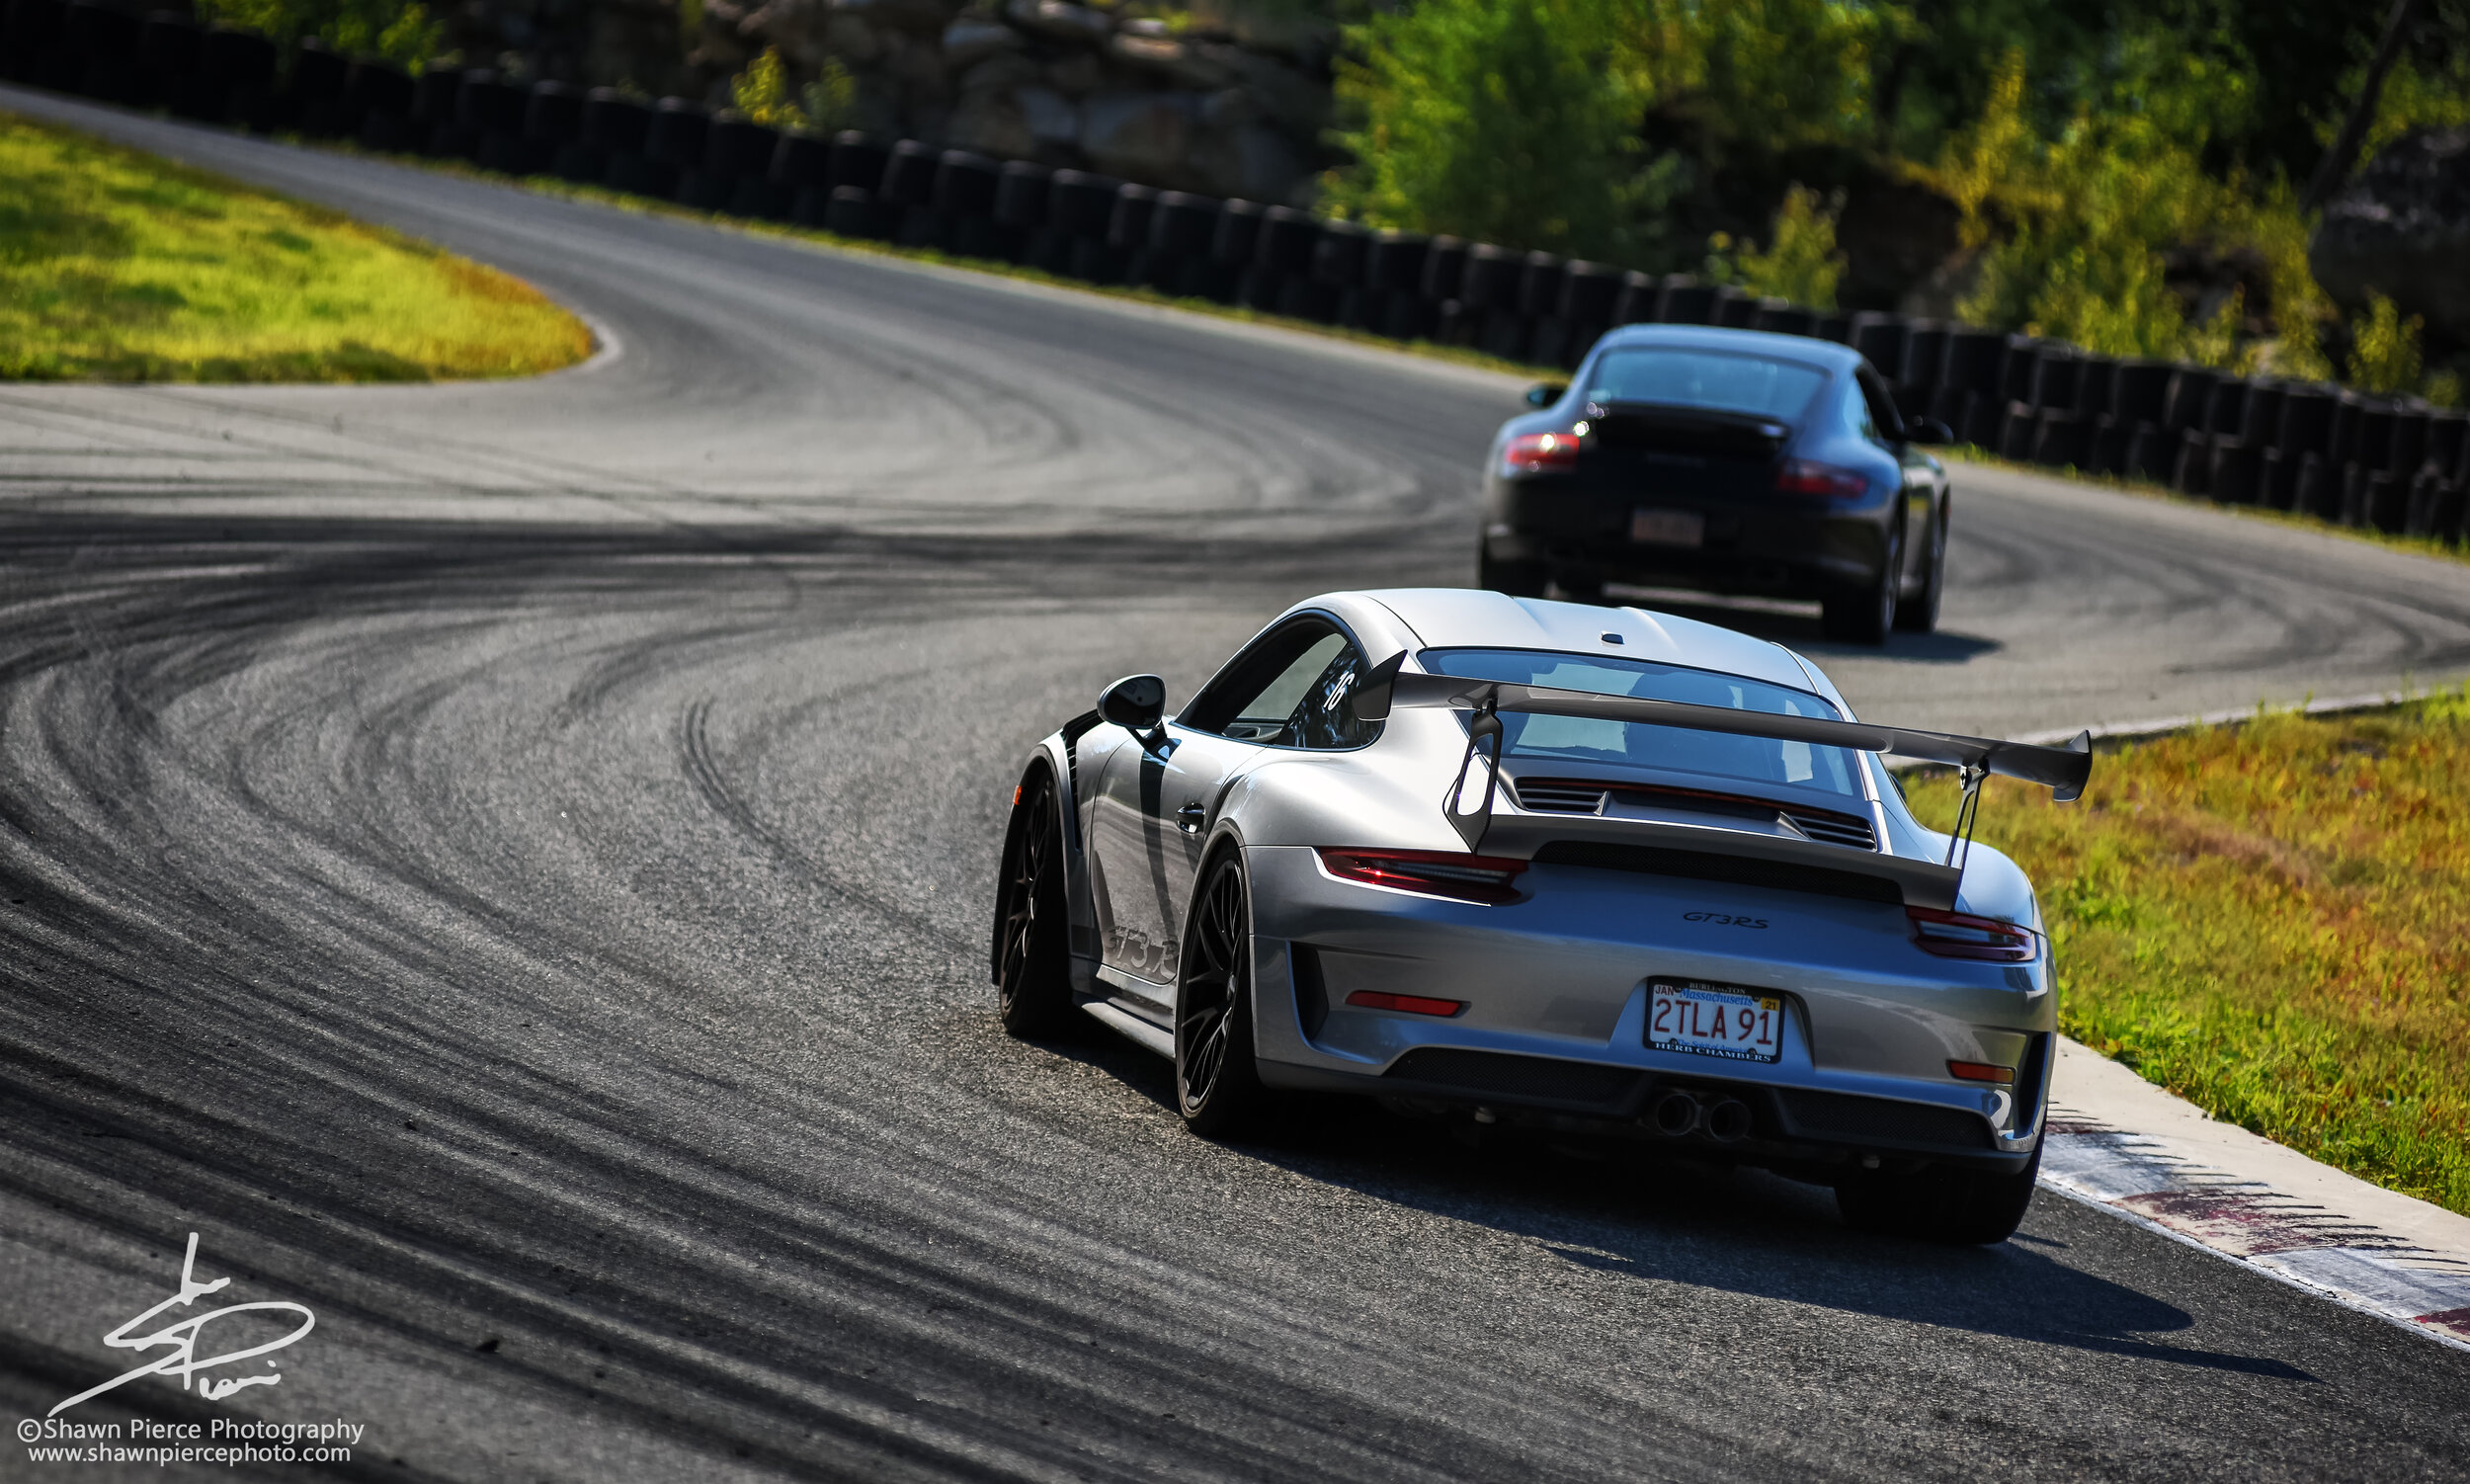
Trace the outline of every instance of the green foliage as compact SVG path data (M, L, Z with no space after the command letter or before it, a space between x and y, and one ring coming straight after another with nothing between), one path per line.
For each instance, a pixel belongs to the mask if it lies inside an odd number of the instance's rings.
M1711 237L1708 275L1714 282L1736 284L1757 295L1781 297L1813 308L1832 311L1836 306L1837 286L1845 262L1837 250L1836 225L1841 204L1822 204L1815 192L1796 184L1789 189L1772 222L1770 247L1762 252L1754 241L1735 245L1726 233Z
M857 100L855 78L837 58L827 58L818 79L803 86L792 102L788 69L776 47L769 47L729 83L733 107L753 122L767 126L829 133L847 126L854 116Z
M1687 125L1700 149L1714 157L1864 142L1870 131L1870 64L1881 36L1902 24L1901 10L1824 0L1735 0L1731 3L1703 3L1699 0L1603 0L1621 42L1616 56L1633 100L1669 123Z
M2365 390L2383 394L2416 390L2421 380L2423 318L2415 315L2403 320L2393 300L2370 289L2368 315L2353 329L2353 345L2347 369L2350 382Z
M344 55L376 55L416 73L442 56L447 27L416 0L197 0L196 13L201 20L256 31L286 44L311 36Z
M1627 77L1613 65L1616 14L1606 0L1426 0L1410 9L1377 15L1347 33L1355 55L1340 66L1336 95L1354 124L1338 136L1359 163L1326 181L1324 205L1366 222L1600 257L1619 257L1629 243L1636 164L1633 131L1638 110Z
M526 374L574 364L590 352L590 334L574 317L506 275L333 213L247 190L216 177L0 113L0 378L216 381L362 381Z

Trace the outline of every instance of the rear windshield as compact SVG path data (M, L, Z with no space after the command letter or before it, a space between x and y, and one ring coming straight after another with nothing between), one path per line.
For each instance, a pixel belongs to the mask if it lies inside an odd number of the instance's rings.
M1787 783L1860 797L1857 768L1848 750L1811 744L1602 719L1503 713L1505 758L1652 768L1733 782ZM1813 694L1732 675L1639 661L1542 651L1484 649L1430 649L1419 656L1426 671L1446 675L1832 720L1843 719L1832 703Z
M1609 350L1597 359L1585 396L1593 402L1635 402L1691 407L1755 415L1788 421L1797 419L1825 380L1825 372L1804 365L1714 351L1655 347Z

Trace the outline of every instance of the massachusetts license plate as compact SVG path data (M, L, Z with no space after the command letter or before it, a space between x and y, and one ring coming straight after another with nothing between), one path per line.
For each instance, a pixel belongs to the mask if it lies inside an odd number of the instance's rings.
M1646 1038L1650 1048L1760 1062L1779 1060L1784 1017L1781 998L1690 981L1659 981L1652 983Z
M1636 507L1631 515L1630 534L1632 541L1675 546L1697 547L1703 544L1704 519L1698 512Z

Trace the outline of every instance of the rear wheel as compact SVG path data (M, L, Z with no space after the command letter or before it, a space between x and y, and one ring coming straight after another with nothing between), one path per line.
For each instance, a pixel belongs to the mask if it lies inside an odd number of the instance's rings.
M1053 1037L1074 1027L1067 940L1068 925L1059 818L1051 777L1039 768L1024 783L1017 830L1007 845L999 891L995 972L1002 1022L1008 1033L1025 1038Z
M1890 538L1881 571L1869 587L1824 598L1821 628L1828 639L1873 645L1883 643L1897 615L1902 553L1902 532L1899 526Z
M1179 1111L1193 1132L1211 1139L1234 1136L1257 1123L1269 1100L1258 1076L1253 1044L1248 884L1239 857L1230 853L1219 856L1202 877L1186 931L1176 1014L1175 1076Z
M1947 539L1948 515L1943 502L1932 526L1925 585L1921 593L1898 603L1894 616L1895 628L1903 631L1925 633L1934 631L1938 618L1945 581L1945 555Z
M1837 1185L1838 1207L1847 1223L1857 1230L1956 1245L1988 1245L2004 1241L2018 1227L2033 1195L2040 1157L2038 1147L2025 1169L2011 1176L1931 1166L1911 1173L1859 1172Z
M1542 563L1530 561L1501 561L1479 552L1478 587L1514 597L1542 597L1547 584L1549 574Z

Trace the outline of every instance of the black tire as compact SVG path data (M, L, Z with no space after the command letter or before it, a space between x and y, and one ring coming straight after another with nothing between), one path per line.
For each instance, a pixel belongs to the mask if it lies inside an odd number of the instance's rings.
M2017 1229L2027 1210L2035 1188L2040 1155L2038 1146L2026 1168L2012 1176L1931 1166L1912 1173L1860 1172L1837 1184L1838 1207L1847 1223L1856 1230L1953 1245L1989 1245L2005 1241Z
M1933 523L1925 585L1921 593L1898 603L1894 617L1894 625L1900 631L1923 633L1934 632L1938 619L1945 582L1945 558L1949 515L1942 496L1938 512Z
M1026 776L1006 845L998 891L993 969L1006 1032L1021 1038L1054 1038L1077 1028L1069 971L1068 915L1060 822L1052 777L1041 767Z
M1890 538L1880 573L1871 585L1860 590L1829 595L1822 602L1822 632L1830 640L1874 645L1883 644L1897 617L1901 562L1902 533L1900 526Z
M1514 597L1541 598L1550 576L1542 563L1536 562L1498 561L1479 551L1478 587Z
M1190 1129L1206 1139L1223 1139L1253 1129L1261 1122L1271 1101L1258 1076L1253 1043L1248 883L1239 857L1231 852L1215 857L1194 892L1181 958L1175 1039L1175 1085L1179 1112Z

